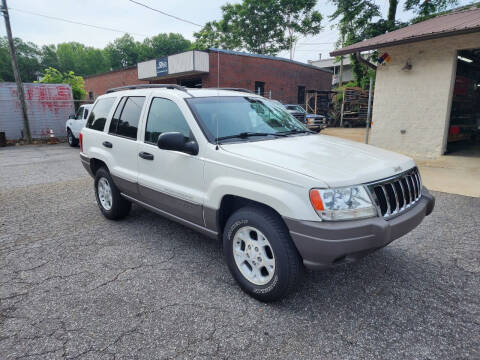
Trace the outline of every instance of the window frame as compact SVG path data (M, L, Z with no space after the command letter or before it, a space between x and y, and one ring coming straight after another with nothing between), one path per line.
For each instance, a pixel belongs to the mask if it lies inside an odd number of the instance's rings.
M93 105L89 114L86 120L85 127L85 128L96 131L105 132L106 130L106 125L110 123L112 111L116 104L118 100L118 96L106 96L101 98L97 98L97 99ZM88 126L89 124L89 119L95 109L98 105L98 103L102 101L108 99L113 99L113 101L109 111L108 112L105 116L105 122L102 130L97 129Z
M172 102L177 106L185 121L188 127L190 133L189 137L189 141L194 141L198 143L193 132L191 127L187 120L187 119L184 113L178 103L172 99L166 97L160 96L152 96L149 104L148 111L145 116L145 119L143 129L143 143L150 145L158 146L157 145L157 143L148 141L146 139L146 135L148 123L149 116L151 109L151 107L155 99L162 99L167 100ZM195 116L191 110L188 104L188 102L186 102L186 103L189 108L191 113ZM196 118L194 119L198 122ZM202 131L203 133L203 128ZM158 143L158 138L157 141Z
M118 137L133 141L138 141L140 138L139 134L140 134L139 130L143 127L142 122L142 115L144 111L145 103L149 97L145 95L124 95L126 96L121 96L109 120L108 125L108 130L106 127L106 130L109 135ZM119 121L123 113L125 106L127 102L129 97L139 97L144 98L144 102L141 109L137 125L137 134L135 138L130 137L123 135L117 133L118 127L118 122L114 132L110 132L110 127L114 118L114 116L119 106L121 106L123 99L125 99L118 119Z
M85 110L84 106L80 106L75 115L75 120L83 120L84 118L84 114ZM81 115L79 118L80 110L81 111Z

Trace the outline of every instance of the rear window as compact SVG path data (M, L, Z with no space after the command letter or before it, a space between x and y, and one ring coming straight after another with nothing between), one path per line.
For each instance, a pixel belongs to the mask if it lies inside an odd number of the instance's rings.
M86 124L86 127L94 130L103 131L106 123L107 117L116 99L117 98L111 97L98 100L91 112Z
M145 99L145 97L124 97L120 102L113 116L110 124L109 133L133 139L137 139L138 126L139 120Z

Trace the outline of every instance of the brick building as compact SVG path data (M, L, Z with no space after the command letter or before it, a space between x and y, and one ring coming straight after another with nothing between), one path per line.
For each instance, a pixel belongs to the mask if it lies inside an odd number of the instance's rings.
M305 90L331 90L332 72L311 65L276 57L215 49L210 49L206 51L190 51L143 62L134 67L86 77L85 82L85 88L92 98L105 93L108 88L129 85L147 83L172 83L190 87L231 87L248 89L280 101L284 103L294 103L305 104Z

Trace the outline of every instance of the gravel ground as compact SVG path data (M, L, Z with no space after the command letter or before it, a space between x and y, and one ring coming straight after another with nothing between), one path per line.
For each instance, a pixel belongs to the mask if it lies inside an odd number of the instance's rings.
M58 145L0 149L0 359L105 359L222 358L253 359L480 359L480 258L479 253L480 199L435 192L437 205L433 214L411 233L361 261L322 272L308 272L298 292L278 303L264 304L250 298L236 286L222 260L219 243L136 206L127 219L117 222L107 220L101 214L94 200L92 180L81 167L77 149Z

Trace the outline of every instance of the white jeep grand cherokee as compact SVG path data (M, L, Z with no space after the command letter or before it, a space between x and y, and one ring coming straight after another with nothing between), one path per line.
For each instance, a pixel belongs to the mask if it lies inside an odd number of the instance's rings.
M408 157L366 145L323 135L313 134L280 105L242 89L188 89L175 85L145 85L113 89L97 99L80 137L82 164L95 179L95 194L101 212L109 219L120 219L129 213L132 202L210 236L222 238L225 259L232 274L244 291L261 301L272 301L283 297L299 283L304 267L319 269L352 261L383 247L415 228L434 208L434 199L421 183L420 175L413 160Z

